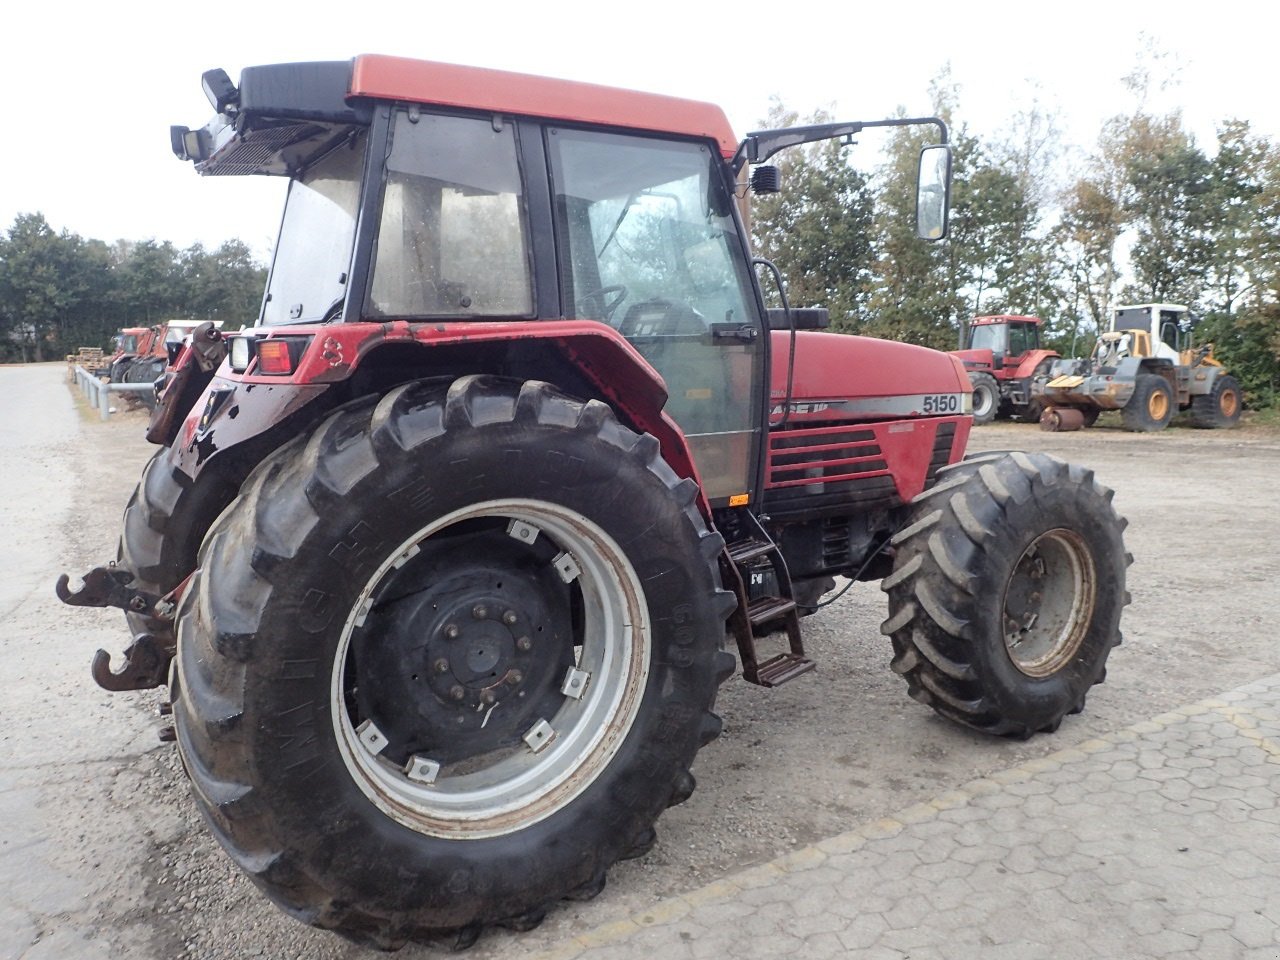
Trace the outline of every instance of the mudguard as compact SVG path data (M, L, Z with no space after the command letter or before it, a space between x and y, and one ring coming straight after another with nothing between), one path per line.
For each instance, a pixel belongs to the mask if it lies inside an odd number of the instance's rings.
M295 436L336 406L353 398L352 378L383 348L394 345L420 347L421 376L458 376L478 372L498 372L523 379L552 379L555 372L520 363L512 349L536 342L551 348L591 386L595 398L605 400L636 429L654 435L661 443L664 459L679 476L700 480L681 429L662 411L668 395L663 379L615 329L595 321L447 322L416 323L396 321L383 323L358 322L319 326L259 328L240 335L305 341L293 371L284 375L261 374L252 364L245 373L233 373L227 360L191 407L175 439L171 460L174 467L194 482L209 463L290 420L287 437ZM494 370L450 367L445 350L464 347L487 350Z

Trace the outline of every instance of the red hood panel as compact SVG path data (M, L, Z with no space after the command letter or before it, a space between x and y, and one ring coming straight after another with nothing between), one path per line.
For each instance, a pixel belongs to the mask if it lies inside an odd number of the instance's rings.
M793 375L791 421L864 420L962 414L964 398L972 392L961 362L947 353L913 345L865 337L807 331L796 333L796 359ZM774 330L771 393L775 420L781 415L781 404L786 395L791 333Z

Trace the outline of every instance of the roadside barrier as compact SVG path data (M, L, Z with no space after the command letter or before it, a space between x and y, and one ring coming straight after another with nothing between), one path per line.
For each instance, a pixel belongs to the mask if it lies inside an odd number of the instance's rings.
M132 393L139 394L150 393L153 389L153 383L108 383L91 374L82 366L76 365L74 369L76 383L90 404L98 408L101 420L108 421L111 410L110 401L110 393Z

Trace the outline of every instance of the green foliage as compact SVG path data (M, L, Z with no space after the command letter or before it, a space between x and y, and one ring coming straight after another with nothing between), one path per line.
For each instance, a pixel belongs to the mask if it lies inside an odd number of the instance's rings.
M914 235L914 206L918 154L932 133L924 127L893 128L882 164L868 180L853 170L831 143L782 153L784 194L757 202L753 233L756 248L779 262L795 301L830 306L835 328L953 350L963 324L974 315L998 313L1032 314L1046 321L1042 340L1065 355L1087 356L1098 333L1108 329L1114 308L1122 302L1182 302L1207 318L1196 339L1215 341L1218 357L1242 383L1250 406L1274 404L1280 379L1280 148L1252 134L1244 120L1225 121L1212 156L1199 147L1176 112L1160 116L1146 108L1152 77L1138 72L1126 80L1135 97L1135 108L1106 122L1097 152L1074 180L1056 185L1057 135L1053 119L1034 109L1020 115L1004 136L984 140L953 124L954 161L950 236L940 243L925 243ZM949 121L959 98L944 71L933 86L934 113ZM768 124L787 126L798 119L775 103Z
M0 240L0 361L53 359L75 351L80 346L107 346L112 336L125 326L147 326L175 319L216 320L232 323L251 321L258 311L266 270L254 260L247 246L235 239L207 252L199 243L185 250L154 240L110 245L65 231L55 233L40 213L20 214Z
M836 140L822 143L786 151L775 159L782 175L783 192L754 198L751 211L754 248L761 255L775 261L783 272L789 301L796 306L827 306L836 330L855 331L867 299L872 259L872 221L873 197L865 179L850 163L846 152ZM770 129L797 125L801 119L775 102L765 123ZM831 122L833 118L821 111L802 121L807 124ZM764 286L773 295L770 282Z

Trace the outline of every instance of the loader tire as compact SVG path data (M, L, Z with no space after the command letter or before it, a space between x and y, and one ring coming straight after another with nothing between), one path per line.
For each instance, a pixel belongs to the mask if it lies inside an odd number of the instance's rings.
M1126 430L1137 432L1155 432L1163 429L1170 423L1175 411L1174 399L1168 380L1157 374L1141 373L1136 376L1134 391L1128 402L1121 410L1122 424Z
M648 851L658 815L693 791L690 766L698 749L721 731L713 697L735 663L719 646L734 598L720 587L717 563L724 539L706 528L696 505L697 486L668 468L656 440L620 425L606 404L573 400L544 383L467 376L448 385L419 381L332 414L299 445L266 458L207 536L180 611L174 709L179 747L206 822L237 864L289 915L367 945L394 950L412 939L468 946L487 925L532 928L556 900L596 895L612 863Z
M994 377L990 374L978 372L969 374L972 390L972 408L974 424L984 424L992 422L995 418L1000 405L1000 393L998 385Z
M893 640L893 670L907 681L909 695L949 719L985 733L1019 738L1056 730L1065 714L1081 712L1090 687L1104 679L1107 655L1121 641L1120 615L1128 600L1124 581L1130 560L1121 538L1125 524L1111 506L1112 492L1096 483L1091 471L1042 454L983 454L939 472L938 484L915 499L904 528L893 538L897 549L894 570L881 584L889 596L889 616L881 630Z
M1242 399L1239 384L1233 376L1223 374L1217 378L1211 391L1207 394L1193 397L1191 403L1191 417L1193 425L1199 428L1233 428L1239 421L1242 410Z

